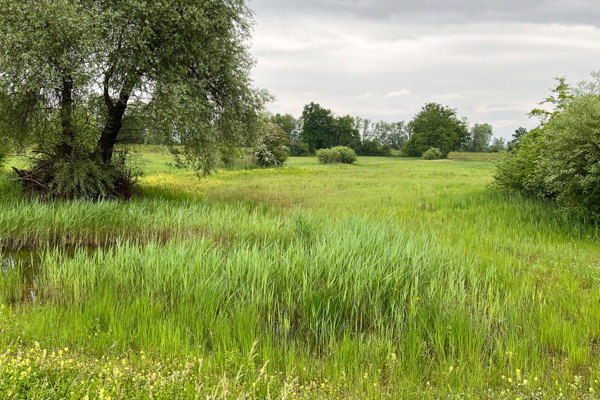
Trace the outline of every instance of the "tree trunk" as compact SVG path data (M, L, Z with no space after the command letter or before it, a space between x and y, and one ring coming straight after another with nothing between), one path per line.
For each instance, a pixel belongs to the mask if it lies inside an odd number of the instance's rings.
M73 81L71 76L67 74L63 77L61 90L61 115L62 137L57 149L57 158L62 159L71 154L73 147L74 132L72 124L72 119L73 99L72 95L73 89Z
M127 106L127 101L128 95L125 99L121 99L111 107L109 107L109 112L107 122L103 130L97 146L96 153L97 156L101 157L102 161L107 162L111 162L118 135L123 125L123 119Z

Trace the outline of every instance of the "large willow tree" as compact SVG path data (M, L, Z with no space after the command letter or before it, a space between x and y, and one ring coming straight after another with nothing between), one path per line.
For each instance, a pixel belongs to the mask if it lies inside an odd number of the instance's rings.
M222 152L251 140L266 95L253 88L249 74L253 63L247 49L252 20L251 12L243 0L0 0L0 139L37 153L29 170L17 172L27 186L54 196L71 197L123 196L129 193L129 179L122 160L116 152L119 134L129 105L143 103L147 106L145 128L166 144L177 146L181 159L192 164L200 171L211 171Z

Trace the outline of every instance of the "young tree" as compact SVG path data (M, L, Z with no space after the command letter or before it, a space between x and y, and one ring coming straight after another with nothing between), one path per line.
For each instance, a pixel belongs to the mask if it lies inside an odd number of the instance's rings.
M424 152L433 147L439 149L445 158L452 151L456 150L463 146L468 141L469 133L465 122L457 118L456 111L436 103L427 103L409 124L409 129L412 134L408 142L404 148L406 153L410 156L420 157Z
M249 74L253 62L247 50L252 18L244 0L200 2L193 0L165 0L158 2L91 0L68 0L41 2L34 0L0 0L0 115L0 133L3 139L24 141L40 154L30 171L19 171L22 179L57 196L74 197L118 196L117 183L126 177L113 156L129 105L136 99L146 102L153 118L148 125L165 144L182 145L179 161L188 162L204 173L210 171L220 159L220 149L248 142L257 131L258 115L267 96L253 88ZM91 98L102 95L102 119L97 118L86 106ZM81 181L92 186L83 189Z
M471 134L471 142L468 147L468 150L474 152L485 152L489 145L489 143L493 136L493 129L491 125L486 123L484 124L475 124L471 129L470 136Z

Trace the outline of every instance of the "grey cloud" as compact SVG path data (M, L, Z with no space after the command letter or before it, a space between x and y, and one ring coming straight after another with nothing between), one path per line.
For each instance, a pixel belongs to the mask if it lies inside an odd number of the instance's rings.
M600 26L600 8L596 0L429 0L403 0L399 1L387 0L252 0L251 5L258 13L269 12L324 14L349 15L368 18L392 18L407 22L446 23L458 23L484 21L503 21L572 24L586 24Z

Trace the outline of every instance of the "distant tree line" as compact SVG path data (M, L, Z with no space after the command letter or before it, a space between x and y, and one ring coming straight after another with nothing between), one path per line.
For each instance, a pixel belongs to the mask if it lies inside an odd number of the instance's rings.
M475 124L470 128L465 118L458 118L456 110L436 103L428 103L410 122L401 121L392 123L384 121L374 122L365 118L346 115L337 117L333 111L313 102L305 106L299 119L290 114L278 114L271 116L271 122L279 126L289 136L288 147L292 156L304 156L313 154L318 150L341 146L349 147L361 156L389 156L393 154L420 157L431 148L437 149L443 158L453 151L478 152L497 152L506 150L507 145L502 138L493 138L493 127L488 124Z

